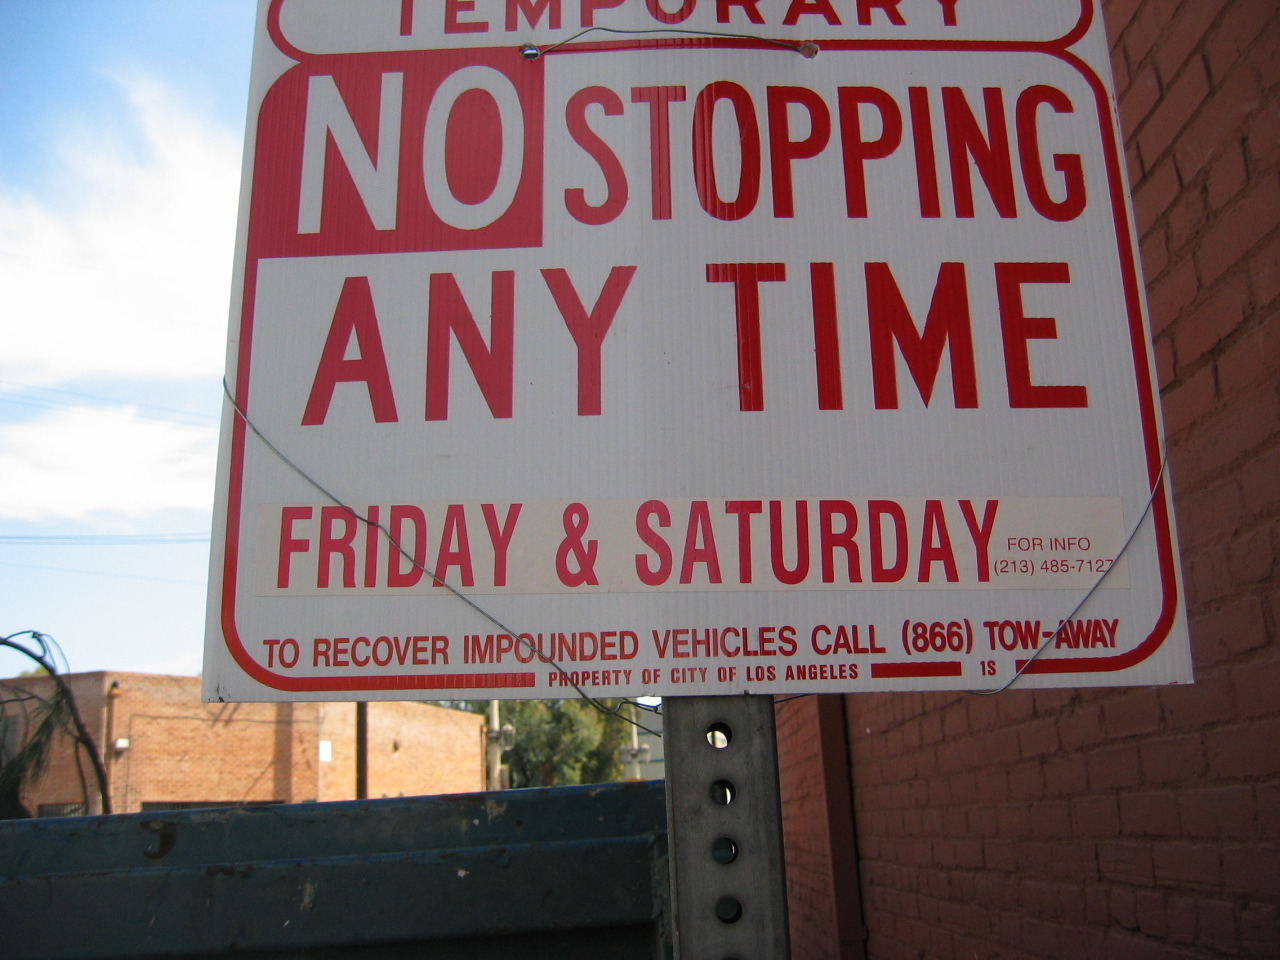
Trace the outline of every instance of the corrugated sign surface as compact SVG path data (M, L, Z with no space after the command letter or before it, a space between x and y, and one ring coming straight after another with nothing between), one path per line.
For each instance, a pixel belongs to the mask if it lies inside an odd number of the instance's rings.
M1035 686L1189 682L1190 667L1154 377L1102 26L1094 0L422 0L263 0L255 58L221 468L205 696L226 699L609 696L1003 687L1020 669Z

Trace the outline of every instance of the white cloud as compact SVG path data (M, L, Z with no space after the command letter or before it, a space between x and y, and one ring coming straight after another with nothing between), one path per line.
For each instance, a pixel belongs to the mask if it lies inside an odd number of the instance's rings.
M138 518L167 509L194 509L208 512L212 502L217 431L141 418L133 408L116 408L82 408L53 412L20 424L0 427L0 517L28 520L73 519L88 520L110 515Z
M57 198L35 198L0 182L0 325L5 346L0 356L0 378L46 385L84 378L187 378L219 375L223 362L240 161L239 136L200 116L160 82L136 80L119 81L136 121L136 141L85 128L65 131L57 149L64 166L54 179L62 186Z

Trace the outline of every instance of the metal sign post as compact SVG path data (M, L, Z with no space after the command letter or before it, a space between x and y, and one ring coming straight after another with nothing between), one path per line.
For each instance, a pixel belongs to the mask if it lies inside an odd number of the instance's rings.
M649 697L668 698L679 939L688 958L784 958L782 864L770 695L1111 685L1187 683L1192 674L1153 360L1099 0L770 4L616 0L555 4L490 0L259 0L213 551L203 696L211 700Z
M674 940L677 960L787 960L789 948L773 698L762 696L678 697L664 700L669 852L674 916Z

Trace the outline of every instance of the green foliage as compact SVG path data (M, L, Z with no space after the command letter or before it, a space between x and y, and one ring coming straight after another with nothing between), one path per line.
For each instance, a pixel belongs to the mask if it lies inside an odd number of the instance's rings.
M55 685L48 700L35 699L33 707L25 719L28 732L26 740L13 756L0 757L0 819L19 819L31 816L20 800L26 788L39 780L47 766L52 749L59 734L72 732L72 724L70 704L61 687ZM7 713L2 719L7 723L16 723L19 717Z
M581 772L580 783L600 783L617 781L623 775L624 765L620 757L620 749L629 744L630 724L619 715L605 716L597 713L601 720L601 734L598 742L588 755ZM619 700L600 701L609 709L616 709L623 702Z
M425 703L444 708L479 714L485 714L488 708L489 701L485 700L432 700Z
M38 697L28 691L10 684L0 694L0 719L8 725L13 723L15 715L10 708L15 705L33 703L38 705L21 711L27 740L12 757L0 757L0 819L31 816L21 801L24 790L38 780L47 766L52 749L59 734L66 734L73 743L78 768L82 749L93 767L103 814L112 812L103 759L77 707L72 690L54 666L58 646L52 638L38 631L26 630L7 636L0 636L0 647L20 653L36 664L52 681L52 691L47 698ZM88 807L88 793L81 768L81 782Z
M552 700L548 701L506 701L501 706L502 723L511 723L516 729L516 745L503 756L511 769L511 787L535 787L607 782L617 780L623 771L618 751L627 737L626 722L617 716L605 716L583 700ZM601 701L608 708L614 708L619 701Z

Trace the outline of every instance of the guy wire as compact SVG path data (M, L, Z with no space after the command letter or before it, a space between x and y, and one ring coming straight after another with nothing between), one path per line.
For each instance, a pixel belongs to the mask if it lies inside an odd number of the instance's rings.
M532 650L538 659L555 669L582 699L603 715L616 716L655 736L660 734L621 714L621 707L629 703L643 709L652 709L625 697L614 709L608 707L585 691L558 662L546 656L538 648L443 578L417 561L394 537L386 526L360 514L300 467L267 438L234 399L224 376L222 383L224 393L236 413L265 446L295 473L334 504L357 520L380 531L390 545L416 568L431 578L433 582L464 603L503 632Z
M1163 454L1160 470L1152 486L1152 490L1144 508L1111 564L1097 579L1073 608L1066 618L1061 620L1057 629L1031 655L1006 683L999 687L989 690L970 690L966 692L976 695L991 696L1006 691L1025 673L1032 663L1046 651L1062 632L1068 622L1074 618L1097 591L1135 539L1150 513L1156 497L1160 491L1168 463L1167 449Z
M436 573L417 561L394 537L386 526L361 514L338 497L300 467L267 438L236 402L224 376L222 383L224 393L236 413L267 448L294 472L334 504L362 523L376 528L396 550L402 556L434 582L512 638L532 650L538 659L555 669L582 699L603 715L616 716L656 736L660 734L621 714L622 707L628 705L659 714L661 709L640 703L630 698L622 698L616 707L610 708L588 694L573 679L560 663L548 657L514 630ZM1085 593L1050 637L1046 639L1002 686L989 690L968 690L972 695L991 696L1007 691L1049 647L1066 626L1095 594L1130 547L1150 513L1161 487L1168 464L1168 453L1164 451L1160 468L1145 506L1111 564ZM811 695L799 694L787 699ZM591 28L603 31L609 28ZM43 636L33 632L38 639Z
M798 44L766 37L745 34L675 28L623 29L598 26L594 26L582 30L577 34L542 48L529 44L525 49L537 50L537 56L530 56L530 59L536 59L552 52L592 32L601 32L622 35L636 35L663 34L745 40L750 40L803 54L808 50L818 51L816 45L811 42Z

